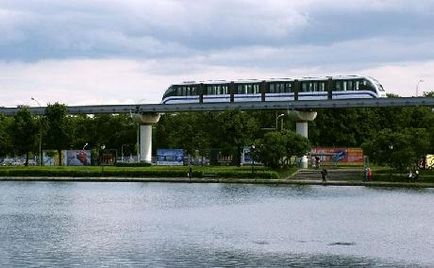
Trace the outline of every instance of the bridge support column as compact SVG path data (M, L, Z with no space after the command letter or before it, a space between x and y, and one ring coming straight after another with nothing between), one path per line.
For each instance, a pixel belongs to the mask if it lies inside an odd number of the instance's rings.
M135 114L133 115L135 119L139 124L138 145L138 161L141 162L152 163L152 125L158 122L160 118L160 114L154 113L149 113L147 114Z
M308 138L308 123L309 121L313 121L316 117L317 116L317 112L307 111L293 111L293 116L295 116L296 120L296 133L306 138ZM299 166L302 168L308 168L308 157L305 155L298 159Z

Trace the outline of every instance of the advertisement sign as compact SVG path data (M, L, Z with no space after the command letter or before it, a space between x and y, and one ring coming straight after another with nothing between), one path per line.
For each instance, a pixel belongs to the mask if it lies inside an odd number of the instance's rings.
M43 153L43 165L46 166L52 166L59 165L59 155L57 151L58 150L44 150Z
M426 169L434 169L434 155L432 154L428 154L430 155L426 155L425 166Z
M69 166L83 166L90 165L91 163L91 151L89 150L67 150L63 151L63 161L64 165Z
M348 148L342 147L338 148L322 147L316 147L312 149L310 153L312 157L318 156L321 162L343 163L354 164L364 164L364 159L363 150L360 148Z
M251 151L251 147L244 147L241 156L241 163L242 165L247 164L252 164L253 162Z
M116 163L116 158L117 160L116 154L116 150L109 150L105 149L107 150L102 150L100 153L100 157L99 159L100 163L98 164L103 165L108 165L108 166L117 164Z
M156 161L157 165L183 165L184 163L184 151L181 149L158 149L157 152L157 159Z

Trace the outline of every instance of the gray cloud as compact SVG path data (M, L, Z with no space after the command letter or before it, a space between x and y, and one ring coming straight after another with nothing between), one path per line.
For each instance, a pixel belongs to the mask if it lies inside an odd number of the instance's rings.
M303 64L312 66L316 64L327 65L355 63L361 64L415 60L433 58L434 28L434 1L424 0L413 3L397 0L376 1L372 0L338 1L312 0L296 3L292 1L276 0L259 1L247 0L232 1L226 0L191 1L175 0L145 1L131 0L127 1L101 0L94 1L72 0L57 1L53 0L2 0L0 4L0 35L5 37L0 40L0 60L36 61L46 59L91 58L130 58L155 59L192 57L220 65L232 65L243 66L252 65L283 67L291 67Z

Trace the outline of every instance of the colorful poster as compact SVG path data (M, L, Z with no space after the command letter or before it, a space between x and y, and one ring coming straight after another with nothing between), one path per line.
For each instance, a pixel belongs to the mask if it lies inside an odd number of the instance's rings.
M54 166L59 165L59 155L57 151L58 150L44 150L43 153L43 165L46 166Z
M426 155L426 159L425 166L426 169L434 169L434 155L432 154L428 154L430 155Z
M158 149L157 152L157 165L183 165L184 163L184 151L181 149Z
M109 149L105 149L100 152L99 164L102 165L108 165L106 166L115 165L116 163L116 150Z
M325 147L316 147L312 149L310 153L313 159L317 156L319 157L321 162L341 163L345 163L364 164L364 156L362 148L349 148L341 147L337 148Z
M69 166L82 166L91 165L91 151L89 150L65 150L67 151L63 151L63 161L64 165Z

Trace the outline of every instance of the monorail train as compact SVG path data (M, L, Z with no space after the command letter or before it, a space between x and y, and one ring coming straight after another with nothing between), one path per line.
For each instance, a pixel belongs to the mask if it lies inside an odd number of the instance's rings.
M305 100L345 99L368 98L376 98L387 97L382 85L375 79L367 76L351 75L347 76L305 77L298 79L283 78L279 79L257 80L251 79L247 80L227 81L221 80L213 81L187 82L172 85L168 88L163 96L162 104L195 103L236 102L265 101L282 101Z

